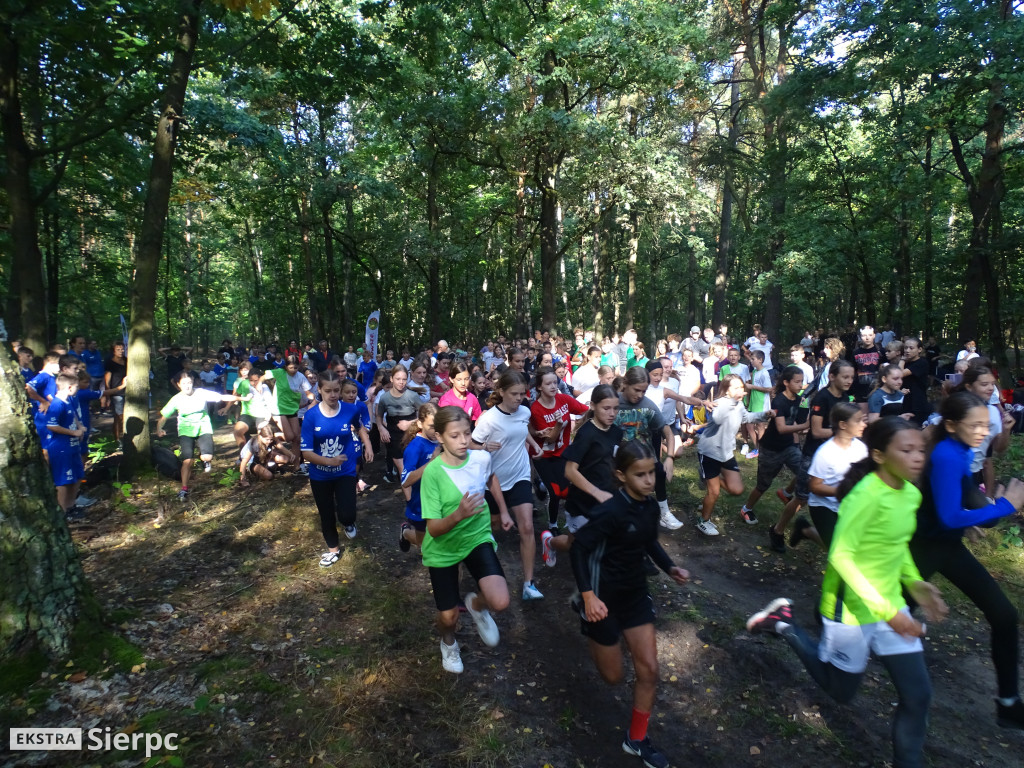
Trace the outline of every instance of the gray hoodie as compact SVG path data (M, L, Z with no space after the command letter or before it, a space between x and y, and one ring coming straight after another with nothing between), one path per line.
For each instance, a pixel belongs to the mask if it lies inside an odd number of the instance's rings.
M753 414L747 411L741 402L729 397L723 397L716 400L709 425L701 432L697 449L698 453L721 462L729 461L734 455L737 431L742 423L768 421L771 417L771 411L766 411Z

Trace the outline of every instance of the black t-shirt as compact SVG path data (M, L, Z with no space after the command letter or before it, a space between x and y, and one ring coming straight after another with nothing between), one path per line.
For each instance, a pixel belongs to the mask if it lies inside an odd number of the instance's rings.
M905 371L903 386L910 391L904 402L905 412L912 413L917 421L922 422L929 416L930 408L927 397L929 374L929 365L927 360L919 357L916 361L904 361Z
M168 379L173 381L175 377L183 368L183 362L186 358L185 353L180 353L176 355L167 354L166 360Z
M106 388L113 389L120 387L126 376L126 364L117 362L112 358L108 358L104 364L104 370L111 373L109 385Z
M571 443L564 451L562 455L565 460L578 464L580 473L591 483L601 490L614 493L617 488L614 475L614 458L617 448L623 437L623 431L618 425L613 425L606 431L601 430L591 421L587 421L577 432ZM566 501L566 512L574 516L589 516L590 510L598 503L592 496L574 485L570 485Z
M852 390L858 401L865 401L869 394L874 383L880 366L884 361L884 357L880 348L874 344L870 347L856 347L850 355L850 359L854 366L856 375Z
M830 415L832 408L839 402L849 402L850 397L845 394L838 396L833 395L829 389L819 391L812 400L809 417L813 420L814 415L822 417L822 427L831 429ZM821 439L814 438L810 431L808 431L803 450L803 455L812 457L817 450L829 438Z
M784 423L791 426L800 422L800 397L791 400L783 393L774 397L771 402L771 408L776 411L776 417L771 419L765 432L759 442L761 447L774 451L782 451L796 443L797 433L782 434L777 431L776 418L781 417L785 419Z
M644 554L648 554L659 567L666 571L674 564L658 542L659 506L652 496L640 501L630 498L623 489L614 493L612 498L595 509L589 522L576 532L570 554L574 574L580 592L593 590L599 598L637 591L646 591L647 585L643 561ZM599 564L592 555L599 552L600 558Z

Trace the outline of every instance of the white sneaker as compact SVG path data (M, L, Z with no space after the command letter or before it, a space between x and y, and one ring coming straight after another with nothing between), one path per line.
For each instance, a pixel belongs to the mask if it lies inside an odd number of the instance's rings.
M542 558L545 565L552 568L556 563L557 555L551 544L553 537L553 533L549 530L541 532L542 552Z
M525 601L544 599L544 595L539 590L533 581L529 582L525 582L523 586L522 598Z
M683 526L683 522L678 519L672 512L666 509L662 509L660 517L660 525L669 530L675 530Z
M442 639L440 645L442 660L442 665L445 670L452 673L460 674L464 671L464 667L460 653L460 646L456 640L451 646L445 644Z
M80 494L75 501L75 505L83 508L87 508L92 506L98 503L98 499L93 498L89 497L84 494Z
M696 526L698 531L707 536L719 536L719 531L713 522L709 520L705 520L701 519Z
M746 457L748 455L749 449L749 445L745 443L744 443L742 447L740 452L742 456Z
M498 644L500 637L498 628L493 618L487 609L477 611L472 607L473 601L476 596L476 592L470 592L465 595L464 600L465 605L469 614L475 622L478 633L482 641L489 647L494 647Z
M357 533L357 529L355 525L344 526L344 532L347 538L352 539L356 537Z

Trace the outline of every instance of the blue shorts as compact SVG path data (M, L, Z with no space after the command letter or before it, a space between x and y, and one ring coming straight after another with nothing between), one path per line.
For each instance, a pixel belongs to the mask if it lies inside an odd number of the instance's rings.
M64 447L60 448L52 447L48 449L49 464L51 475L56 487L65 486L75 484L82 480L84 474L81 454L77 446L70 448Z

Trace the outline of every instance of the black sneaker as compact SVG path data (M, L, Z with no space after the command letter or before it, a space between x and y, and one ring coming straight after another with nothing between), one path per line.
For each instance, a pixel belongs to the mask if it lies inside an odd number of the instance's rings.
M1018 698L1012 705L1006 706L997 701L997 721L999 726L1009 728L1024 729L1024 703Z
M785 553L786 551L785 535L777 533L773 527L769 527L768 532L770 543L770 548L774 551L780 553Z
M65 512L65 519L70 522L75 522L83 520L86 516L86 512L85 509L78 505L74 505Z
M669 764L668 758L652 745L649 737L636 741L630 739L627 731L622 746L623 752L640 757L644 764L648 768L668 768Z
M383 475L383 481L387 483L392 484L395 482L393 477L391 473L385 472Z
M804 532L807 528L813 527L813 524L803 516L799 516L794 523L794 528L789 538L788 544L791 548L795 548L805 537Z
M403 522L400 530L399 547L402 552L409 552L411 547L411 543L404 535L405 531L413 527L407 522Z
M769 603L764 609L754 614L747 620L746 625L747 630L752 633L763 632L776 634L776 627L779 622L789 624L793 623L791 602L785 598L778 598Z

